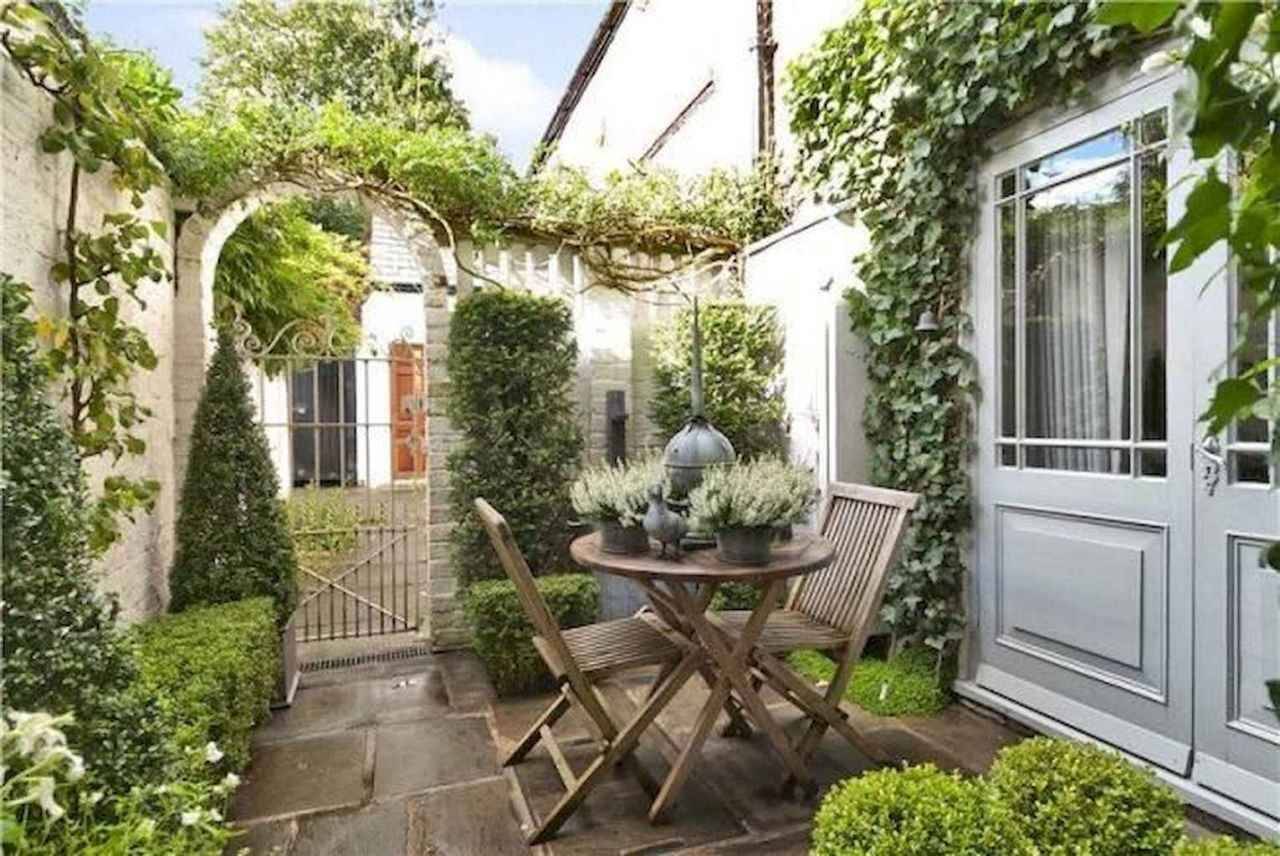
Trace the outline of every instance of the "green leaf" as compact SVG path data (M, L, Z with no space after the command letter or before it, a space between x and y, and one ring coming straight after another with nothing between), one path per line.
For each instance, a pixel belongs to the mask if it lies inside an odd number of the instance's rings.
M1131 25L1142 33L1150 33L1169 21L1180 5L1176 0L1109 0L1099 10L1095 19L1100 23L1112 25Z
M1228 378L1218 383L1210 403L1201 419L1209 423L1208 430L1210 434L1217 434L1242 414L1252 408L1256 402L1262 398L1263 393L1256 385L1240 378Z
M1187 268L1203 253L1228 237L1230 228L1230 212L1231 188L1219 179L1215 169L1211 170L1198 182L1188 196L1186 210L1181 219L1168 232L1161 241L1166 244L1177 243L1177 249L1170 263L1170 272L1176 272Z

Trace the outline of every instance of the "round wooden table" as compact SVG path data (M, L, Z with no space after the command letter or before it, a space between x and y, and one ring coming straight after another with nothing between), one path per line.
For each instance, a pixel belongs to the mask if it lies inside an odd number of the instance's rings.
M678 557L659 558L654 542L648 554L626 555L604 552L598 534L583 535L572 543L570 552L577 564L597 572L629 578L644 589L657 616L670 627L696 643L705 655L700 671L711 690L692 731L652 805L649 819L656 822L666 815L683 786L722 708L730 715L730 733L750 733L743 714L765 733L794 781L810 792L814 784L805 764L763 702L750 673L750 657L769 616L779 602L789 580L827 567L835 557L832 542L812 531L798 530L791 541L774 545L771 560L765 565L742 565L722 561L714 549L687 551ZM762 593L758 603L742 626L730 630L706 611L717 589L724 583L754 584ZM655 688L666 678L660 673Z

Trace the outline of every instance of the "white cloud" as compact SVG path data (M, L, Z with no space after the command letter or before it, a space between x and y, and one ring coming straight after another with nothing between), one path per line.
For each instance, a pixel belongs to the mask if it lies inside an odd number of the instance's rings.
M452 88L468 108L473 128L496 136L502 149L521 167L527 163L533 147L540 138L561 94L538 78L529 65L516 61L482 54L468 41L456 35L449 35L445 46L453 74Z

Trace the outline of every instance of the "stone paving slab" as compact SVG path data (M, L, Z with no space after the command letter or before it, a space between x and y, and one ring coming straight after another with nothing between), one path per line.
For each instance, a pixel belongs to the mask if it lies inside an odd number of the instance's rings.
M365 801L365 771L368 736L364 729L316 737L312 737L255 747L251 764L234 799L231 816L238 821L248 821L358 806Z
M373 780L373 797L378 801L423 791L431 788L499 775L496 750L485 719L476 715L380 725L375 729L376 759Z
M506 757L541 713L546 709L559 693L548 693L503 700L493 705L495 736L499 758ZM593 735L584 715L575 706L559 720L554 729L557 740L563 743L570 743L593 739ZM540 744L532 751L536 754L546 751Z
M647 816L651 800L635 779L623 768L617 768L591 792L578 810L546 846L552 856L585 856L589 854L662 853L739 836L746 831L713 792L700 780L694 779L684 789L669 822L657 826L649 824ZM564 794L564 787L550 759L545 757L531 757L516 767L516 775L527 803L535 818L544 818ZM593 746L566 747L565 754L574 771L581 773L599 751ZM637 757L652 773L665 775L660 754L643 744Z
M440 671L444 684L448 701L454 712L485 712L497 698L482 662L476 654L469 650L458 650L435 655L435 662Z
M410 852L408 845L408 814L404 803L397 802L384 805L375 805L355 810L305 818L300 821L298 834L291 853L301 856L407 856Z
M409 852L415 856L523 856L530 853L513 812L508 782L504 777L490 779L438 789L408 801L409 829Z

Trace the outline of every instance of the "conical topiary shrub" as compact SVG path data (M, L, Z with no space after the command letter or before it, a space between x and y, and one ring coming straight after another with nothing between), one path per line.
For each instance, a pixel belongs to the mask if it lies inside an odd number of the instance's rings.
M221 331L196 414L177 527L177 555L171 575L171 609L176 612L197 605L218 603L265 595L275 599L281 626L289 619L297 600L297 565L266 437L254 416L249 387L228 331Z

